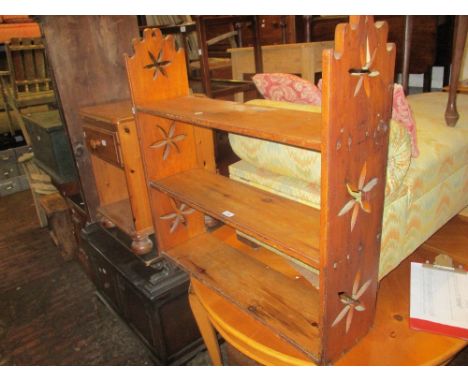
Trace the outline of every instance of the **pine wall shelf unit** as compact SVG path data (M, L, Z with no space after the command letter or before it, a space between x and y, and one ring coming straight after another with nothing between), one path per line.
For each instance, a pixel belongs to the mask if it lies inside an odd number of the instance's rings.
M233 303L278 336L287 341L317 364L329 364L338 358L367 333L373 322L378 284L378 271L386 167L395 57L395 46L387 43L388 28L385 22L374 23L373 18L352 16L349 23L337 26L334 48L323 51L323 102L321 115L245 105L226 101L208 99L189 95L184 51L175 49L173 37L164 38L158 29L145 29L142 40L133 40L134 56L125 57L149 193L153 222L160 251L187 271L191 276ZM322 182L320 210L254 188L223 177L216 173L213 144L213 129L230 132L322 152ZM230 244L229 239L237 230L272 248L260 260ZM222 232L208 230L204 224L204 213L223 222ZM298 268L305 277L291 280L284 271L288 267ZM310 273L318 274L318 284L308 282Z

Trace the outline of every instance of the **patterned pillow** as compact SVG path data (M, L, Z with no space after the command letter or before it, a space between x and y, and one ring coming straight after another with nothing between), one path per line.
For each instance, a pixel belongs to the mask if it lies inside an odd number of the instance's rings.
M277 101L283 101L301 104L306 104L321 105L321 92L314 84L295 75L282 73L262 73L253 76L253 80L260 93L267 99Z
M292 74L272 73L266 73L264 74L256 74L253 78L255 85L264 98L269 100L290 102L304 104L321 105L321 91L322 79L316 86L310 82ZM392 119L404 125L411 139L411 156L415 158L419 156L419 151L417 143L416 128L412 112L401 85L395 83L394 89L392 115Z
M417 143L416 128L415 122L413 116L412 111L404 93L402 85L396 84L394 86L393 102L392 115L392 119L393 119L403 124L406 128L411 139L411 153L414 158L419 157L419 151Z

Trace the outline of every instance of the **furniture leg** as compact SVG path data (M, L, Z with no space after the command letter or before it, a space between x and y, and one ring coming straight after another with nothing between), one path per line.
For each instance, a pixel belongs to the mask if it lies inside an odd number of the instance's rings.
M432 75L432 68L430 68L425 74L424 72L423 88L423 92L429 92L431 91Z
M468 23L468 16L457 16L455 20L454 37L452 60L452 66L450 78L449 93L448 101L445 113L445 120L448 126L454 127L459 119L459 115L456 106L456 97L462 58L466 38Z
M20 111L17 107L14 102L11 102L7 101L7 104L11 106L13 113L22 132L26 142L28 146L31 146L31 140L27 129L23 119ZM12 99L12 95L8 93L7 97L11 100Z
M403 60L402 79L402 83L403 89L406 95L408 95L409 87L409 63L411 47L412 34L413 24L413 16L405 16L405 22L404 45Z
M210 73L208 57L208 46L206 40L206 27L205 22L202 16L198 16L196 20L197 26L197 34L199 47L200 65L201 76L204 93L211 98L212 96L212 92L210 78Z
M148 253L152 250L153 246L153 242L149 239L148 235L144 235L136 234L131 238L133 239L131 245L132 252L137 255L143 255Z
M213 366L223 366L219 344L217 338L216 333L213 326L210 321L206 312L195 293L194 293L192 288L190 285L189 294L189 302L196 321L199 329L201 333L211 359Z

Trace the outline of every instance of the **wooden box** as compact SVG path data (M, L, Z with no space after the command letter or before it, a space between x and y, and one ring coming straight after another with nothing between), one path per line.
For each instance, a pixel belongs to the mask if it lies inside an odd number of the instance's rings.
M49 111L27 114L24 118L31 139L31 143L37 164L55 180L58 184L62 184L74 181L76 178L76 173L73 161L70 145L57 109Z
M84 138L89 151L99 199L98 214L101 221L108 226L116 226L132 238L131 248L135 254L144 255L151 253L154 244L149 237L153 231L149 202L138 140L133 116L130 101L121 101L82 108L80 112Z
M118 240L98 224L94 223L82 230L83 247L89 259L90 269L90 275L101 295L111 306L127 323L151 350L155 356L158 363L166 365L182 364L194 356L202 348L202 341L191 312L188 302L187 292L188 288L188 278L186 274L161 258L151 266L146 266L140 261Z

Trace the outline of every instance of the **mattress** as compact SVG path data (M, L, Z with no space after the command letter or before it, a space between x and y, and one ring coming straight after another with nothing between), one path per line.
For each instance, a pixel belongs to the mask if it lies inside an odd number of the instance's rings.
M393 149L393 158L403 158L399 164L390 162L392 147L389 148L389 166L393 165L399 172L391 181L392 176L388 176L384 209L379 280L387 274L452 217L468 205L468 115L462 115L455 128L447 127L444 120L444 113L448 95L444 93L435 92L415 95L407 97L415 117L420 156L415 158L408 159L408 146L403 146L400 128L394 130L398 132ZM315 160L304 162L302 167L310 166L312 173L303 176L297 168L290 172L291 164L271 168L272 158L266 158L265 153L272 150L271 157L280 158L283 153L290 158L290 147L284 145L259 147L257 142L251 138L235 136L231 134L230 140L234 150L242 160L229 167L231 178L299 202L320 208L320 163ZM262 100L262 105L278 107L297 108L297 105ZM458 95L458 110L468 110L468 95ZM405 153L403 157L399 154L398 150ZM295 163L292 167L297 167L297 157ZM263 141L267 146L272 143ZM309 111L318 111L310 107Z

